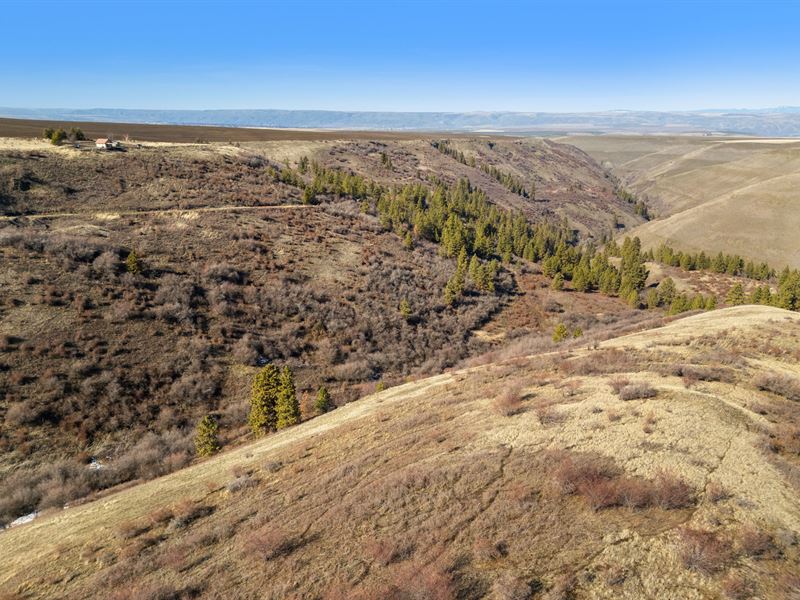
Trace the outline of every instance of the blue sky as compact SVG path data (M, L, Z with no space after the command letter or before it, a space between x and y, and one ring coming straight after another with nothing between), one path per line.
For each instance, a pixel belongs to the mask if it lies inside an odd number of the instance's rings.
M213 108L266 108L356 110L467 111L475 110L576 111L619 109L667 110L800 105L800 2L500 2L169 2L0 2L4 25L0 43L0 106L25 107L196 109Z

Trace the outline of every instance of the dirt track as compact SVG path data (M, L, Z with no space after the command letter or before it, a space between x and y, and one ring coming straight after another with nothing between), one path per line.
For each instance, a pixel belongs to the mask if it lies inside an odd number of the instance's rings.
M103 220L109 220L127 216L150 215L161 214L188 215L211 212L231 212L261 210L276 210L309 209L314 208L313 205L299 204L287 204L285 205L237 206L203 207L191 209L162 209L101 212L88 213L70 212L0 216L0 221L12 221L20 219L37 220L77 217L85 217Z

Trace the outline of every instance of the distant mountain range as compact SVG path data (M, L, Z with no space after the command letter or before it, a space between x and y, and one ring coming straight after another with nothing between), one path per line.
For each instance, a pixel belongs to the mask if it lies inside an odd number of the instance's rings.
M36 109L0 108L0 116L15 118L75 121L144 123L250 127L414 131L486 131L516 133L684 133L733 134L780 137L800 137L800 107L781 107L768 109L714 109L680 112L634 111L627 110L577 113L515 112L382 112L260 109L254 110L160 110L99 108L95 109Z

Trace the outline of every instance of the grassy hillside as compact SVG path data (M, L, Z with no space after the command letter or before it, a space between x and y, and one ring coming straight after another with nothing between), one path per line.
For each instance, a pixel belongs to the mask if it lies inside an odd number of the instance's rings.
M724 252L738 254L756 261L766 261L778 269L788 265L796 269L800 264L800 254L796 242L796 233L800 227L800 214L797 210L797 191L800 187L800 141L778 139L737 139L681 136L571 136L561 140L577 145L620 177L634 194L646 200L658 218L635 229L632 234L638 235L646 247L654 247L663 241L685 251Z
M791 598L800 591L797 533L800 529L798 441L800 385L800 315L768 307L738 307L677 320L660 327L595 344L587 341L560 352L523 355L402 385L365 398L305 424L90 503L39 517L31 524L0 533L0 589L21 598L70 597L151 598L204 597L249 598L717 598Z

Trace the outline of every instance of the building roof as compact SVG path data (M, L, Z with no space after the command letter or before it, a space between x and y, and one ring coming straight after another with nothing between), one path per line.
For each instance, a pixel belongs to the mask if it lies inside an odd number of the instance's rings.
M106 138L99 138L101 139L96 139L96 144L106 144L110 141Z

